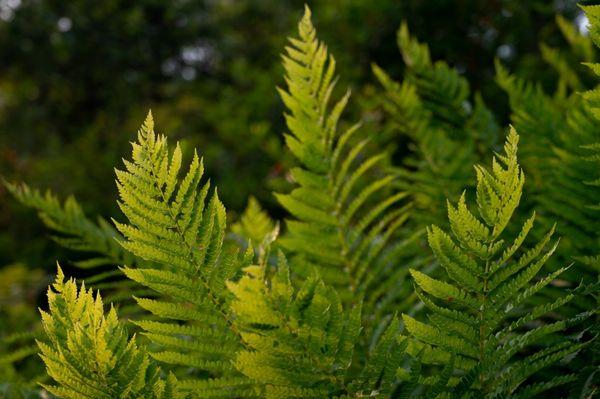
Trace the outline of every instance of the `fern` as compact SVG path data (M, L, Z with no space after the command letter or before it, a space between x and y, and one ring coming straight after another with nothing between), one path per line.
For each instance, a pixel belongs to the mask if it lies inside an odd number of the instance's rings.
M239 219L231 228L232 233L239 239L245 242L249 240L253 244L258 245L262 243L265 239L276 227L276 223L261 206L259 202L254 197L250 197L246 208Z
M154 134L152 119L150 115L140 131L133 152L133 162L125 161L127 171L117 171L122 209L132 224L115 223L125 237L124 247L158 266L139 269L126 268L125 274L136 281L157 291L161 299L137 298L139 305L159 318L133 322L144 330L143 334L160 349L149 354L156 360L167 365L185 366L188 370L178 383L179 388L198 397L333 397L366 391L371 395L383 395L397 384L397 371L401 363L403 350L397 339L398 321L392 322L381 337L374 336L372 354L360 373L349 373L354 348L361 330L360 305L345 316L340 298L335 290L315 277L309 277L294 295L286 262L281 254L277 275L265 282L269 246L276 237L276 230L264 238L258 266L250 266L254 257L251 246L242 258L236 254L220 255L225 229L225 212L215 193L204 207L209 185L201 185L201 162L196 155L187 174L178 180L179 157L177 147L170 157L165 137ZM243 277L237 279L243 267Z
M57 397L78 399L85 398L148 398L165 399L184 397L177 392L175 376L171 375L164 381L160 379L160 371L150 359L144 350L138 347L135 337L129 339L127 331L118 321L114 307L105 316L102 299L99 294L94 298L91 290L86 290L84 285L78 290L74 280L65 281L60 266L52 289L48 290L49 313L42 310L42 322L49 342L37 341L49 376L55 380L55 385L43 384L45 389Z
M416 203L415 217L419 226L425 226L430 223L444 223L443 205L447 198L453 198L462 186L471 180L471 165L479 160L479 154L497 139L499 129L492 115L479 95L474 96L474 105L470 102L468 82L444 62L432 62L428 47L410 36L407 26L404 22L398 32L398 44L406 65L405 79L399 84L377 65L373 65L373 72L383 88L379 101L386 112L388 129L396 140L408 137L410 154L403 161L403 166L395 169L401 177L397 183L400 188L410 192Z
M415 270L411 270L417 292L429 311L430 323L426 324L407 315L403 315L406 328L413 339L408 350L414 354L421 351L424 363L447 364L455 354L455 377L450 382L456 397L507 397L521 389L522 394L542 391L574 380L576 376L570 375L542 384L523 384L536 372L581 349L586 344L569 341L554 335L590 316L588 312L571 318L546 323L530 329L530 324L574 299L574 293L568 293L555 301L542 303L532 308L527 307L527 301L561 274L566 268L562 268L542 277L537 277L542 267L555 250L558 242L552 242L554 229L549 230L543 240L529 249L521 248L534 223L535 214L525 221L519 234L510 241L503 234L519 203L525 178L517 160L518 135L512 128L506 142L503 154L494 159L491 171L478 165L476 201L479 217L472 213L467 206L465 193L456 206L447 204L451 235L435 225L428 229L429 244L446 273L444 279L435 279Z
M283 58L287 86L279 91L286 109L286 144L298 163L289 173L296 187L290 193L275 195L289 215L280 238L278 225L252 197L238 222L228 231L225 207L204 177L203 162L196 152L185 168L180 144L170 147L166 136L156 133L151 112L138 132L131 156L116 173L120 207L126 221L92 222L72 197L63 203L26 186L7 185L19 200L36 209L64 246L94 255L77 266L101 271L95 282L118 295L117 306L132 297L136 316L128 321L139 334L131 335L113 307L105 314L101 296L65 278L61 269L48 293L49 311L41 313L45 336L37 341L48 375L44 394L68 398L505 398L535 398L546 392L591 398L597 390L598 363L597 322L599 284L598 273L597 188L599 91L591 91L578 98L572 91L586 84L557 51L543 46L544 58L557 69L562 81L552 97L535 85L510 75L498 64L498 82L509 93L513 123L523 132L523 170L517 159L518 134L511 128L502 153L495 157L489 170L477 165L474 179L470 169L494 144L501 131L479 94L471 95L467 81L443 61L433 62L427 46L411 37L404 23L397 36L407 70L400 84L375 65L372 69L383 87L381 104L387 112L385 123L396 140L409 142L409 157L396 167L392 154L377 148L385 139L371 140L359 124L349 126L341 119L351 94L337 96L335 60L317 38L307 6L296 38L292 38ZM557 21L576 53L591 57L588 42ZM598 42L600 8L586 9L593 24L591 40ZM540 209L518 226L516 207ZM555 268L551 260L588 264ZM7 359L7 363L31 353L28 347ZM565 237L561 245L553 238L555 229ZM423 250L425 232L433 257ZM464 186L476 188L472 199L467 190L457 195ZM534 179L525 189L525 172ZM104 272L115 263L122 268ZM117 276L126 275L127 286Z
M438 123L447 127L454 127L458 128L464 125L468 117L469 111L467 104L469 93L468 82L444 62L433 63L427 46L410 37L406 23L403 23L397 33L397 41L407 68L406 79L416 88L424 102L425 108L434 114Z
M527 208L537 208L541 213L541 226L549 228L554 220L558 220L558 233L564 238L557 253L557 259L562 262L585 259L591 260L595 253L594 249L599 243L599 210L588 205L596 202L600 192L597 188L585 183L597 176L597 166L589 160L592 153L587 146L597 140L600 124L593 114L593 109L577 94L573 94L566 98L553 98L544 93L541 87L509 75L504 68L497 64L498 75L497 79L509 95L512 111L511 119L515 126L521 133L526 151L523 167L532 178L531 184L527 194L528 201L523 205ZM596 279L597 270L590 261L585 268L578 261L576 266L564 276L574 286L583 276L585 280ZM543 231L539 229L533 232L540 239L543 235Z
M226 219L225 210L216 193L209 197L209 183L202 184L203 167L200 159L195 153L187 172L181 177L182 154L179 145L170 153L165 137L154 132L154 123L150 113L138 133L138 141L133 143L133 161L124 161L126 170L117 170L117 179L120 198L119 205L130 224L114 222L125 238L121 243L125 249L153 264L144 268L125 268L124 272L132 280L155 291L159 299L136 298L138 305L153 314L154 318L135 322L157 348L150 354L155 360L174 366L179 370L189 369L188 376L203 377L182 379L180 385L185 389L194 391L198 397L220 397L226 392L235 397L256 397L246 379L234 369L232 362L241 346L240 338L226 306L230 297L224 282L235 276L252 257L252 250L241 257L237 253L222 255Z
M236 323L248 347L238 353L234 364L240 371L263 386L262 398L388 397L397 379L396 375L406 344L396 339L398 320L392 321L376 345L369 360L360 373L352 371L353 354L361 329L361 308L360 304L348 312L344 311L340 297L334 289L315 276L307 278L299 289L295 290L290 280L290 271L284 255L280 251L277 272L267 279L265 264L247 267L242 278L237 282L229 282L228 286L236 298L232 303L232 309L236 316Z
M44 194L24 184L12 184L4 181L5 186L19 202L38 211L39 217L46 226L54 232L53 239L60 245L71 250L84 253L89 258L73 262L73 265L89 274L84 281L103 291L107 300L115 303L119 306L121 315L135 318L141 309L133 304L132 295L149 294L136 283L126 278L121 271L115 268L116 265L128 264L132 265L144 263L121 247L116 239L120 234L104 219L99 217L96 224L84 214L81 207L74 197L69 197L62 204L54 194L48 191ZM18 362L39 363L39 358L35 357L37 350L34 340L39 338L40 325L31 326L32 333L26 334L17 334L6 337L6 346L0 359L0 365L5 364L12 365ZM34 381L43 381L43 375L30 378Z
M134 264L135 260L132 255L124 250L115 239L120 235L104 218L98 217L96 224L85 215L80 205L74 197L68 197L62 205L58 199L50 190L43 194L38 190L32 189L24 183L16 184L5 182L5 186L19 202L38 211L39 217L46 226L57 234L51 237L58 243L68 249L95 254L96 256L83 261L76 262L75 265L81 268L86 269L109 265Z
M77 200L70 195L62 204L50 190L43 194L38 190L31 188L24 183L16 184L5 182L7 188L19 202L38 211L38 214L44 225L54 232L52 239L60 245L70 250L84 253L88 258L73 262L73 265L91 274L84 281L107 294L106 299L122 305L121 313L129 315L137 311L130 304L132 294L143 295L139 286L127 279L123 275L115 266L124 265L142 265L143 261L124 249L117 241L121 236L110 223L98 216L96 224L86 216Z
M386 153L369 154L367 139L356 124L342 130L337 127L349 99L349 91L333 104L335 77L335 59L328 53L324 44L319 42L310 19L310 11L308 7L299 25L299 38L291 38L283 59L286 75L287 90L278 89L288 112L285 116L289 133L284 137L288 148L302 165L292 169L290 174L297 186L290 194L276 194L277 199L293 217L286 220L287 231L279 241L279 245L290 253L291 270L305 280L316 271L326 283L335 286L344 304L355 303L360 296L365 298L365 310L377 323L391 313L393 307L404 301L409 292L407 284L401 284L406 271L395 267L393 262L410 244L411 237L398 241L399 231L408 216L405 192L389 192L389 186L396 178L385 171Z
M596 56L594 47L592 41L587 35L583 35L578 32L574 24L561 15L556 15L556 23L559 29L569 46L567 51L562 51L557 48L552 47L542 42L540 48L542 58L555 70L559 77L557 91L564 94L568 90L581 91L585 88L584 78L588 77L584 75L585 71L580 71L577 67L582 67L573 62L572 58L576 59L578 63L582 61L588 62L592 62Z
M563 128L565 123L564 112L566 105L562 101L558 101L546 95L540 85L531 83L511 74L496 60L496 80L500 87L507 92L512 113L511 122L520 133L522 137L522 163L529 176L533 187L538 187L542 185L550 171L547 161L553 157L552 149L559 143L558 134Z

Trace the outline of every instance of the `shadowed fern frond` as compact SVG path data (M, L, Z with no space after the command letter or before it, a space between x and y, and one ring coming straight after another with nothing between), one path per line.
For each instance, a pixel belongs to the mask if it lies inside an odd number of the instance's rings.
M383 90L378 100L385 111L384 125L396 141L409 139L408 148L410 152L394 170L401 178L394 184L411 193L416 206L414 218L419 228L432 223L445 224L444 205L447 198L455 199L457 192L472 180L471 166L480 160L480 154L488 151L490 145L495 143L500 130L493 116L477 93L471 102L468 83L457 71L441 61L432 62L428 47L409 35L407 26L404 22L398 32L398 44L406 65L405 76L401 83L395 81L376 64L371 67Z
M119 305L121 316L131 316L140 310L131 306L131 295L145 295L149 292L127 278L116 267L123 265L142 266L144 261L122 247L118 241L123 237L109 222L99 216L95 224L84 212L81 206L74 197L70 196L62 203L50 190L43 194L38 189L33 189L24 183L16 184L5 182L7 188L19 202L38 211L38 215L46 227L53 232L52 239L60 245L70 250L90 256L85 259L72 262L74 266L84 270L90 274L82 280L98 289L103 291L106 300Z
M89 253L96 255L86 260L75 262L75 266L86 269L110 265L134 264L136 261L133 255L124 250L115 239L121 236L104 218L98 217L96 224L86 216L77 200L71 196L62 203L50 190L43 194L38 189L33 189L24 183L16 184L5 182L5 186L18 201L27 206L36 210L44 225L56 233L51 237L63 247L76 251Z
M542 240L528 250L523 244L534 223L535 214L525 221L518 235L510 239L504 233L520 201L525 177L517 161L518 134L511 128L502 154L494 158L491 170L476 166L477 183L476 198L478 216L469 210L464 192L456 205L448 204L449 233L434 225L427 230L430 247L446 274L445 278L437 279L415 270L411 270L417 292L428 310L429 324L403 314L406 329L412 338L408 351L414 354L421 353L423 362L443 365L454 359L454 375L448 382L455 397L507 397L522 389L523 397L529 397L525 392L539 392L573 380L577 377L572 374L541 384L525 385L529 377L582 348L586 343L572 342L556 334L590 316L590 312L580 314L570 319L539 321L574 298L574 293L567 293L553 301L542 301L532 308L527 302L560 275L568 267L561 268L543 276L538 276L542 267L555 250L558 243L551 240L555 229L550 229Z

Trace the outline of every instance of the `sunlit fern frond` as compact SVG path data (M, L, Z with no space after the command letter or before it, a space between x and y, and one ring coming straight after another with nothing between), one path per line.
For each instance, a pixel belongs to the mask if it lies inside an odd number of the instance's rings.
M125 160L125 170L117 170L117 183L120 197L119 206L130 223L114 223L125 238L121 243L126 250L151 263L148 267L140 268L128 267L123 270L129 278L155 291L160 298L136 298L138 305L156 317L135 322L156 347L150 354L153 358L178 370L187 370L186 377L179 382L182 389L194 391L197 397L220 397L226 392L235 397L256 397L247 379L234 369L233 360L243 344L228 311L228 303L231 296L224 283L239 273L241 268L253 257L252 248L244 255L222 252L226 223L225 209L215 192L210 194L209 183L202 182L203 172L202 161L195 152L186 172L182 171L182 153L178 144L172 152L168 146L166 137L155 133L153 120L150 113L138 133L137 141L133 145L132 161Z
M283 58L287 88L278 90L287 109L285 117L289 131L285 136L287 147L301 164L290 171L291 177L297 185L290 194L276 194L280 203L293 216L286 220L287 230L278 243L289 252L292 273L306 279L316 270L323 280L337 289L344 304L352 304L363 296L368 314L375 312L373 320L378 321L391 314L394 305L404 301L409 294L408 286L402 283L407 271L395 263L415 237L398 239L399 232L408 217L407 193L391 191L389 186L398 178L385 170L387 155L383 153L372 154L369 148L369 140L362 132L358 124L347 127L339 121L350 97L349 91L335 102L335 59L329 54L325 45L318 40L307 8L298 28L300 38L291 38Z
M244 270L244 276L237 282L227 283L236 298L232 306L241 335L249 347L239 352L235 362L236 367L262 386L262 398L344 398L359 397L388 398L397 382L397 373L402 361L406 343L398 339L398 319L394 320L381 335L362 370L354 370L353 354L361 332L361 304L346 312L339 296L334 288L325 284L322 279L316 276L309 277L296 289L290 279L290 272L285 256L279 252L277 271L267 278L265 264L250 266Z
M47 339L38 341L38 345L48 373L55 383L42 385L47 391L61 398L80 399L84 398L97 399L129 398L170 399L185 397L177 391L175 376L169 375L165 380L161 379L160 370L147 354L145 350L137 345L135 337L130 338L125 327L118 321L116 309L112 308L105 315L103 301L98 293L94 299L92 291L83 285L78 289L74 280L66 280L60 267L55 282L48 291L49 311L42 311L42 321Z

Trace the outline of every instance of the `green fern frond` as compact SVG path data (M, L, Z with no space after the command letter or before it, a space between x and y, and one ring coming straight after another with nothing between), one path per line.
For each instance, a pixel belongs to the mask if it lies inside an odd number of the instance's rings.
M455 199L455 193L472 179L470 166L479 160L479 154L487 152L490 145L494 143L500 131L492 114L485 105L480 95L476 94L472 105L467 82L457 71L441 61L432 62L427 45L421 43L409 34L407 26L404 22L398 32L398 43L407 67L404 79L399 84L377 66L373 64L373 72L383 88L379 101L386 112L386 124L394 139L409 138L410 155L403 160L403 165L394 169L399 174L398 187L411 193L416 205L415 217L420 227L433 223L442 223L445 218L443 207L447 198Z
M115 239L121 236L104 218L98 217L96 224L86 216L80 205L74 197L70 196L62 203L50 190L43 194L38 189L33 189L23 183L15 184L4 182L5 186L18 201L25 205L38 211L38 215L44 224L56 234L52 238L58 243L66 248L76 251L91 253L97 256L81 261L75 262L76 266L86 269L110 265L135 264L136 260L132 254L124 250Z
M542 185L550 169L547 161L553 157L552 150L559 143L558 134L564 127L565 120L563 116L563 111L567 105L548 96L544 93L540 85L533 84L510 74L497 59L496 61L496 80L498 84L509 96L509 103L512 111L511 118L512 125L518 130L521 137L521 162L531 181L532 188Z
M93 399L106 398L154 398L159 399L184 398L177 390L175 376L169 375L165 381L160 378L160 371L144 350L138 347L135 337L129 338L127 331L119 322L114 307L105 315L102 299L99 294L94 298L91 289L87 291L84 285L78 290L74 280L66 280L59 266L55 282L48 291L49 312L41 311L43 325L48 341L38 341L38 345L49 375L56 383L55 385L43 384L44 388L50 393L59 397L76 399L87 398Z
M561 95L566 91L566 87L576 91L582 90L583 85L576 71L574 71L563 55L558 49L542 43L540 46L541 55L545 62L555 69L559 76L558 88L557 92Z
M188 376L205 376L204 397L219 397L219 392L228 381L235 385L227 389L245 392L240 397L255 397L253 390L235 369L232 362L241 346L240 338L228 310L228 302L231 296L224 283L238 274L241 268L253 258L252 248L242 257L238 253L222 254L226 225L225 210L216 193L209 196L209 183L202 183L203 170L202 161L195 152L186 174L182 172L182 155L179 144L170 152L166 137L155 133L153 118L149 113L133 146L132 162L125 160L125 170L117 170L117 182L120 198L119 205L130 224L114 222L125 238L121 243L127 250L152 264L146 268L125 268L124 273L131 279L157 293L159 298L136 298L138 305L156 317L135 322L156 347L151 354L153 358L178 369L189 368ZM181 386L193 386L190 382L183 380ZM212 386L209 379L216 379Z
M600 208L594 206L600 203L600 186L593 182L598 175L598 163L595 159L594 147L589 144L600 140L600 120L594 118L589 106L582 101L569 110L566 115L566 128L560 132L560 146L554 149L554 157L550 175L537 200L541 207L560 221L559 226L559 233L565 237L564 248L563 252L582 258L593 256L597 253L594 249L600 241ZM592 267L591 269L577 268L585 274L597 274L600 269Z
M275 229L276 223L262 207L255 197L251 196L245 209L240 218L236 223L232 225L231 230L238 237L245 242L249 241L255 245L261 244L265 238Z
M289 133L285 135L286 145L302 166L291 169L291 177L298 185L290 194L276 194L277 199L293 217L286 221L287 230L278 243L289 252L292 271L303 278L309 278L315 269L323 280L337 289L344 303L354 303L363 295L368 312L378 312L373 319L377 321L390 314L393 305L403 301L409 293L407 285L399 283L407 271L393 267L391 260L399 256L407 245L407 241L397 240L398 233L408 216L405 192L390 192L389 186L397 178L385 171L387 155L383 153L371 154L367 148L369 141L356 124L346 129L338 128L340 117L349 100L349 91L337 101L332 101L335 83L335 59L329 54L324 44L318 40L310 18L308 7L299 25L299 38L291 38L283 59L286 75L287 89L278 89L288 112L285 116Z
M404 80L401 84L394 81L379 67L373 66L374 73L384 88L383 105L389 115L395 135L408 136L414 144L409 147L414 154L405 161L405 167L395 169L400 178L396 184L403 189L409 191L415 200L417 208L416 217L423 219L422 225L440 220L444 213L438 211L446 198L470 177L470 167L466 166L474 164L472 143L460 143L451 139L441 125L436 123L433 113L424 106L416 86L408 80Z
M434 114L435 120L447 127L460 127L464 125L470 110L465 106L468 102L469 88L468 81L444 62L432 62L427 45L420 43L410 36L406 22L402 24L397 33L397 42L407 68L405 78L416 87L425 107Z
M121 307L120 311L122 315L132 315L140 310L131 306L131 295L145 295L150 294L134 282L128 279L114 267L119 265L144 266L144 260L137 257L122 247L117 240L123 239L120 233L102 217L98 217L96 223L86 216L80 205L72 195L62 203L50 190L43 194L38 189L33 189L23 183L15 184L4 182L7 188L19 202L38 211L38 215L47 228L53 231L52 239L60 245L70 250L85 253L89 258L73 262L76 267L94 272L83 280L105 293L105 299L111 302L118 303Z
M285 256L280 251L277 271L269 278L265 264L244 268L244 276L237 282L228 282L228 286L236 298L231 304L240 333L248 348L239 352L235 360L235 367L262 386L261 398L278 398L388 397L397 379L396 372L401 363L405 345L397 340L398 320L392 322L377 343L366 365L354 378L351 372L353 355L361 330L361 305L357 305L348 312L344 311L340 297L332 287L327 285L318 277L308 277L296 291L290 279L290 272Z
M490 395L501 398L511 395L536 372L581 349L586 344L564 341L554 346L545 344L554 334L580 322L590 316L590 312L533 327L529 325L574 299L574 294L570 293L553 302L546 302L532 308L528 307L527 301L558 277L566 268L560 269L544 277L537 277L559 242L552 242L553 228L541 242L529 249L523 248L523 243L533 225L535 214L525 222L519 234L510 241L505 231L520 201L525 178L517 159L518 135L512 127L502 153L493 159L491 170L477 165L476 214L470 211L464 193L456 205L448 204L449 233L435 226L428 229L429 245L446 274L444 279L433 278L412 269L416 289L429 311L429 324L403 314L406 329L412 338L408 351L415 355L420 352L424 363L445 365L454 358L454 373L458 378L455 390L456 395ZM573 380L569 377L563 383Z

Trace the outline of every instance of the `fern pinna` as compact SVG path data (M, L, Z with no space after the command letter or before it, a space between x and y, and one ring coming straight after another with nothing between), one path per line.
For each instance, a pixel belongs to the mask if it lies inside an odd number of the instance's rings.
M494 158L491 171L478 165L476 199L478 216L470 212L464 192L456 205L448 204L448 212L451 234L434 225L428 229L429 244L446 275L443 279L434 278L415 270L411 270L417 292L429 311L429 323L424 323L404 314L405 327L413 339L409 351L421 357L424 363L437 364L453 363L455 377L449 381L453 394L459 397L531 397L543 391L574 380L576 375L568 374L545 381L523 384L533 374L582 348L586 343L574 342L556 334L589 317L592 312L583 313L572 318L546 322L535 328L535 322L572 300L575 293L567 293L553 302L544 301L533 307L527 306L530 300L569 267L560 268L546 275L538 277L539 272L557 247L558 241L552 241L554 228L550 229L541 241L528 249L522 247L534 223L535 214L526 220L518 234L509 241L503 234L519 203L525 178L517 160L518 134L511 128L503 153Z

